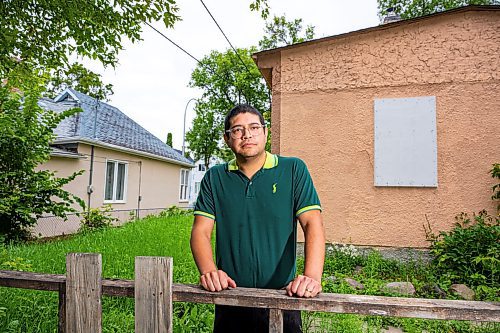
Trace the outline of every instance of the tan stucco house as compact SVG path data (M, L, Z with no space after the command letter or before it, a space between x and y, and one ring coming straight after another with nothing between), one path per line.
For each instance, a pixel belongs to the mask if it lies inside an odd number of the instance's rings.
M67 176L78 170L84 170L83 175L79 176L65 187L70 192L80 197L89 207L100 207L109 203L115 211L115 216L122 220L129 218L130 211L144 216L150 213L157 213L163 209L174 205L182 207L188 206L189 198L189 173L194 165L192 160L186 158L146 130L115 107L74 90L67 89L54 99L43 98L38 102L41 107L58 112L79 106L83 111L63 120L55 130L56 138L52 145L51 159L40 168L56 171L58 176ZM47 236L76 231L78 227L78 219L71 219L66 222L54 223L54 219L41 218L34 232Z
M434 231L450 230L459 212L477 212L484 208L495 215L496 206L491 199L491 187L495 182L488 173L494 163L500 163L500 6L470 6L419 18L402 21L256 53L254 59L272 91L272 150L276 153L301 157L308 164L323 205L327 242L386 247L428 247L423 226L428 222Z

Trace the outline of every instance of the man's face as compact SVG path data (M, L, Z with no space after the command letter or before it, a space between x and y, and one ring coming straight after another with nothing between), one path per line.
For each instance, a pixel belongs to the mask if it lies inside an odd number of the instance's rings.
M261 128L255 131L256 127L261 125L258 115L250 113L240 113L231 119L229 129L243 128L242 134L241 138L235 138L229 133L224 134L224 140L231 150L237 155L246 158L258 156L264 152L267 138L267 128ZM252 134L251 128L254 127L254 134Z

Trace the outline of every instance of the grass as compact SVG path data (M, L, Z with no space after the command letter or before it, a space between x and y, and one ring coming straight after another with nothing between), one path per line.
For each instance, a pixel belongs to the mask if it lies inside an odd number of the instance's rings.
M198 273L189 248L189 236L193 216L176 216L166 218L152 217L117 228L110 228L95 232L76 235L67 239L0 248L0 269L12 269L59 274L65 274L65 257L68 252L97 252L103 255L103 277L133 279L134 261L135 256L169 256L174 258L174 283L198 283ZM418 297L434 297L427 286L432 283L438 283L445 289L446 281L441 281L426 264L413 262L405 264L383 259L376 251L367 256L358 255L352 248L330 248L326 260L323 286L325 292L388 295L380 290L383 283L391 281L409 281L415 285ZM304 332L378 332L389 325L403 328L407 332L491 333L500 331L500 325L491 323L482 325L466 322L409 319L303 312L303 322ZM9 288L0 288L0 332L56 332L58 295L53 292L32 291ZM174 302L174 332L211 332L213 319L213 305ZM103 332L134 332L134 299L103 297ZM365 285L365 290L352 290L342 279L347 276L352 277ZM355 273L355 266L363 266L362 271ZM304 262L299 258L299 272ZM326 279L335 275L336 280Z
M174 264L173 278L175 283L198 283L198 274L189 247L189 237L193 216L182 216L165 218L149 218L117 228L110 228L90 233L82 234L63 240L9 247L2 253L0 247L0 263L9 262L1 269L21 269L36 272L59 274L65 274L65 257L68 252L94 252L102 254L103 264L103 278L113 278L134 279L134 257L139 256L173 256ZM57 310L58 298L57 293L14 289L10 288L0 288L0 332L57 332ZM103 297L103 332L134 332L134 299ZM174 323L176 332L210 332L213 319L213 306L200 304L175 303L174 310L177 315Z

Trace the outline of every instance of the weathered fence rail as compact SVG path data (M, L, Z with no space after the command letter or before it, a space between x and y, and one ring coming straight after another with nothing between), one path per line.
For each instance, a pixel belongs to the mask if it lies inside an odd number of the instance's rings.
M75 333L86 332L101 332L101 296L135 297L135 331L142 333L156 332L154 333L172 332L172 302L176 301L266 308L270 308L270 332L282 332L282 310L299 310L415 318L450 320L465 320L491 322L500 322L500 303L471 301L426 299L323 293L312 299L288 297L283 290L270 290L247 288L238 288L215 293L204 291L197 285L172 284L172 259L163 257L136 257L135 266L135 280L101 279L102 263L101 254L82 254L74 253L67 256L67 275L60 275L13 271L0 271L0 286L7 287L51 291L59 292L59 332Z

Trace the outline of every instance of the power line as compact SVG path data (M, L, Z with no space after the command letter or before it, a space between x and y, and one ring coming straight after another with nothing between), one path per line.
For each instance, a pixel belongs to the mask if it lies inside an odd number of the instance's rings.
M147 22L144 23L170 42L171 43L182 51L197 62L198 63L203 66L206 66L202 64L200 60L199 60L184 49L169 38L161 32L155 28L150 24ZM209 69L211 69L210 67Z
M155 28L150 24L147 22L143 22L156 32L175 46L182 51L191 58L195 60L199 65L206 68L214 75L218 77L222 80L225 81L226 79L221 77L216 71L207 64L202 63L202 62L192 55L187 51L164 34ZM212 88L207 85L204 86L213 94L222 97L219 93L215 92ZM251 74L250 72L242 60L239 55L235 49L235 52L241 62L242 62L246 69L249 74ZM234 104L235 103L225 92L225 99Z
M237 56L240 61L243 65L248 73L251 75L251 74L248 68L241 58L240 56L228 38L216 20L207 7L203 1L204 0L200 0L206 10L210 16L221 32L233 50Z
M218 79L224 80L216 71L207 64L204 64L199 60L184 49L165 35L150 24L147 22L144 23L147 25L156 32L166 39L171 43L197 62L200 66L207 68L212 74L218 77L220 78ZM219 94L213 90L213 89L206 85L205 87L209 90L212 94L220 96L220 94ZM231 103L235 103L227 96L226 97Z

